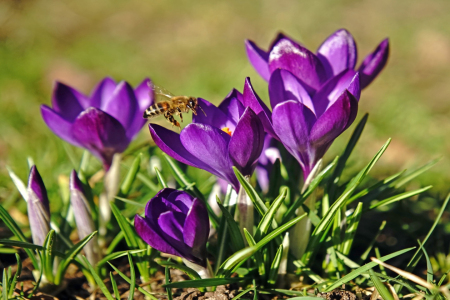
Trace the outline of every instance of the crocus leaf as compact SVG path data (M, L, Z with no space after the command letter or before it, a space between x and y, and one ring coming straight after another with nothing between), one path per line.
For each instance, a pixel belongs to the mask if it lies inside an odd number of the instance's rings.
M7 166L7 170L14 184L25 201L28 201L28 194L27 189L25 185L21 179Z
M164 267L168 267L170 268L177 269L183 272L187 275L193 280L201 279L201 278L196 271L184 265L177 264L170 261L159 259L161 258L158 258L154 261L158 264Z
M131 187L135 180L140 168L142 153L139 153L134 160L120 188L120 193L124 196L128 195L129 191L130 191Z
M327 287L324 291L324 292L328 292L333 290L337 288L360 275L364 272L366 272L374 267L379 264L374 262L370 262L353 271L341 278L336 281L330 286ZM398 256L412 250L413 249L415 249L415 247L410 247L412 248L407 248L382 257L380 259L381 261L385 261Z
M231 256L223 263L219 269L218 275L221 275L225 273L229 274L233 272L257 251L261 249L265 245L283 232L288 229L294 225L306 216L306 214L297 217L277 228L268 234L262 239L254 246L245 248L235 253Z
M54 230L50 230L45 239L43 245L44 250L43 251L42 259L42 263L44 266L44 273L47 279L50 283L54 283L53 265L54 261L54 255L53 250L54 244L55 232Z
M85 263L88 267L98 286L108 300L114 300L114 299L106 286L103 281L97 273L94 268L89 262L86 257L83 256L84 263Z
M382 221L382 222L379 228L377 233L374 237L364 253L362 254L360 258L360 262L362 262L366 260L369 254L376 242L379 236L384 228L386 224L386 221Z
M270 284L275 284L278 276L278 270L280 265L283 252L283 245L280 245L275 256L273 261L272 262L269 273L268 282Z
M134 298L134 292L136 284L136 276L135 272L134 265L132 258L129 252L128 253L127 252L130 269L131 282L130 284L128 300L133 300Z
M95 231L80 241L69 250L66 254L64 258L60 263L58 267L55 283L58 285L63 278L67 268L72 261L78 254L83 248L97 233L97 231Z
M349 222L349 224L345 232L345 234L342 245L341 250L344 255L348 255L350 252L354 237L358 228L360 219L361 219L363 203L360 202L356 208L348 222Z
M263 279L266 274L265 266L264 261L260 252L256 251L258 252L255 252L253 256L254 256L258 270L259 274ZM256 245L256 242L253 237L247 230L246 228L243 229L244 235L249 246L252 247Z
M280 194L274 201L267 212L265 213L260 222L258 225L257 230L255 236L255 241L259 241L263 235L267 233L271 225L272 224L276 213L283 202L284 201L287 194L287 188L282 188L282 190Z
M22 260L20 259L20 255L17 253L15 254L17 263L17 268L15 273L13 277L12 275L12 279L11 282L9 286L9 290L8 297L10 297L5 299L7 299L11 298L15 290L16 284L21 274L22 268Z
M167 185L163 177L162 176L162 175L157 167L155 167L155 171L157 176L158 181L162 187L163 188L167 188Z
M166 284L170 284L171 280L170 279L170 273L169 268L167 265L165 268L165 280ZM172 290L171 288L166 287L167 295L168 300L172 300L173 299Z
M0 217L9 229L19 240L21 242L27 243L27 240L24 235L20 228L5 209L0 204ZM38 270L39 268L39 264L35 256L35 254L31 249L25 248L24 249L25 251L30 258L32 262L34 268Z
M142 249L138 250L128 250L115 252L110 254L106 256L101 260L97 263L96 267L97 269L108 262L112 260L116 259L120 257L126 256L129 254L127 253L134 254L141 253L146 251L146 249Z
M120 294L118 290L117 284L113 276L113 274L114 273L110 272L110 276L111 284L113 288L114 296L116 300L120 300Z
M249 280L246 278L238 278L234 277L236 278L209 278L197 280L188 280L176 282L171 283L162 285L163 287L168 288L195 288L208 287L222 285L230 284L242 281Z
M396 182L395 187L396 188L398 188L411 180L416 177L428 170L441 160L441 158L437 158L420 167L412 171L407 173L407 174Z
M317 249L317 245L324 235L328 229L337 211L344 205L345 205L347 200L356 188L362 181L375 164L381 157L384 152L387 148L390 142L390 138L377 153L372 159L367 166L356 175L349 183L344 191L341 195L332 205L313 232L312 234L306 250L302 258L302 261L307 264L315 251Z
M20 247L24 249L33 249L42 251L45 248L42 246L36 245L31 243L19 241L10 240L6 239L0 239L0 244L10 246L16 247Z
M264 216L266 212L267 213L268 209L258 194L237 168L233 166L233 170L242 187L244 188L247 194L254 204L257 210L261 216Z
M216 199L218 205L222 212L222 214L226 221L230 231L230 235L231 241L233 248L234 251L242 250L245 246L244 242L242 238L242 235L240 231L239 226L230 213L222 204L219 198L217 196Z

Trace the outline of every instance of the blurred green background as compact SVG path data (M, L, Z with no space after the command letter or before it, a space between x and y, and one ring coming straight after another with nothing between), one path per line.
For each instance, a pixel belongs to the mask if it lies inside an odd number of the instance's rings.
M444 157L436 166L416 181L417 185L434 184L433 193L440 195L447 194L450 177L448 155L450 148L449 130L450 88L450 0L309 1L288 0L274 1L229 0L225 1L136 1L0 0L0 200L10 197L15 189L6 171L7 164L25 181L28 171L25 158L33 157L47 185L56 185L58 173L68 174L74 166L68 159L68 152L80 158L82 151L59 140L45 125L40 114L39 105L50 103L52 87L56 79L87 93L105 76L111 76L117 80L126 80L135 85L148 75L158 84L175 93L202 97L218 104L233 87L242 90L245 76L250 76L259 95L267 102L267 85L255 72L247 60L244 44L244 39L251 39L266 49L277 32L281 31L300 41L314 52L326 37L339 28L346 28L353 34L358 45L360 62L385 36L390 38L391 54L387 67L375 81L362 93L358 120L366 112L370 113L368 124L350 163L359 167L366 163L390 136L394 140L381 161L374 169L372 175L377 176L392 174L406 168L416 167L436 157ZM353 128L339 138L326 156L329 160L342 151ZM145 128L134 145L151 140Z

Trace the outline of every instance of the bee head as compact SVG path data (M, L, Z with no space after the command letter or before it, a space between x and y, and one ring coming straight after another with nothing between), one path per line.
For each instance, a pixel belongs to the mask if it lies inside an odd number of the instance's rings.
M188 104L189 102L189 106L192 106L190 107L195 108L197 105L197 98L193 97L189 97Z

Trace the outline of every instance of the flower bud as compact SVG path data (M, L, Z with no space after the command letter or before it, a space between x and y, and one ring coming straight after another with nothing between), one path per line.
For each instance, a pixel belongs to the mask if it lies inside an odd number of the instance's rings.
M50 219L49 202L46 189L42 179L36 167L34 164L31 168L28 181L27 193L28 193L27 205L30 227L34 244L42 246L50 229Z

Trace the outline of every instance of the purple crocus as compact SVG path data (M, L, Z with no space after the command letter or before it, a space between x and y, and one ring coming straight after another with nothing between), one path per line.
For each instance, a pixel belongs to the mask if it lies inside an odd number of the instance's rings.
M332 78L323 84L321 88L314 93L309 93L303 83L293 74L287 70L277 69L271 75L269 82L269 92L271 105L273 109L272 113L254 92L249 79L247 78L244 90L252 91L255 97L247 99L246 105L258 112L266 130L274 138L278 140L283 144L290 154L294 156L302 167L304 180L306 180L317 162L321 159L336 137L351 125L355 118L357 113L360 90L359 73L352 76L352 72L345 71Z
M32 166L29 175L27 191L28 195L27 202L27 207L30 226L33 242L34 244L42 246L50 229L50 217L49 202L46 189L42 179L36 167L37 166Z
M193 117L193 122L187 126L178 134L156 124L149 125L151 135L157 146L170 156L179 161L188 165L203 169L215 175L231 184L235 190L239 191L239 183L232 169L233 165L245 176L251 176L256 166L257 161L261 153L264 140L264 128L256 113L250 108L245 108L241 102L243 97L238 91L233 90L218 107L201 98L198 99L198 104L204 111L206 115L200 113Z
M281 155L278 146L279 142L269 135L267 134L265 138L262 153L258 161L255 171L257 175L256 177L259 185L263 192L266 193L269 191L269 186L270 174L272 170L274 164L277 159L281 159Z
M92 209L85 195L82 183L79 179L75 170L71 171L69 187L70 193L70 200L74 215L77 227L79 237L81 240L96 230L92 216ZM97 239L97 236L94 236L88 243L84 248L84 250L89 261L94 266L98 261L100 257L100 251Z
M57 82L54 89L52 99L52 108L45 105L41 105L41 112L44 120L48 126L57 136L74 145L85 148L101 160L107 171L112 163L113 154L123 152L145 123L142 115L146 108L154 102L154 95L150 87L150 80L146 79L134 90L128 83L123 81L117 84L110 78L105 78L99 83L89 97L62 83Z
M361 88L364 88L372 82L385 66L389 55L389 43L388 39L383 40L372 53L366 56L359 68L360 69L356 69L357 55L357 48L353 37L346 29L340 29L335 32L324 41L315 54L310 51L300 44L285 35L280 33L272 43L268 51L264 51L253 42L249 40L246 41L246 50L250 61L258 73L268 82L271 75L276 69L284 69L289 71L295 75L302 83L305 88L308 92L317 91L328 80L344 71L353 71L353 76L357 70L360 74Z
M207 261L206 243L209 235L210 226L207 209L204 203L197 198L194 198L186 192L169 188L165 188L156 194L147 204L145 210L145 217L135 215L135 228L140 237L153 248L165 253L181 257L206 269Z

